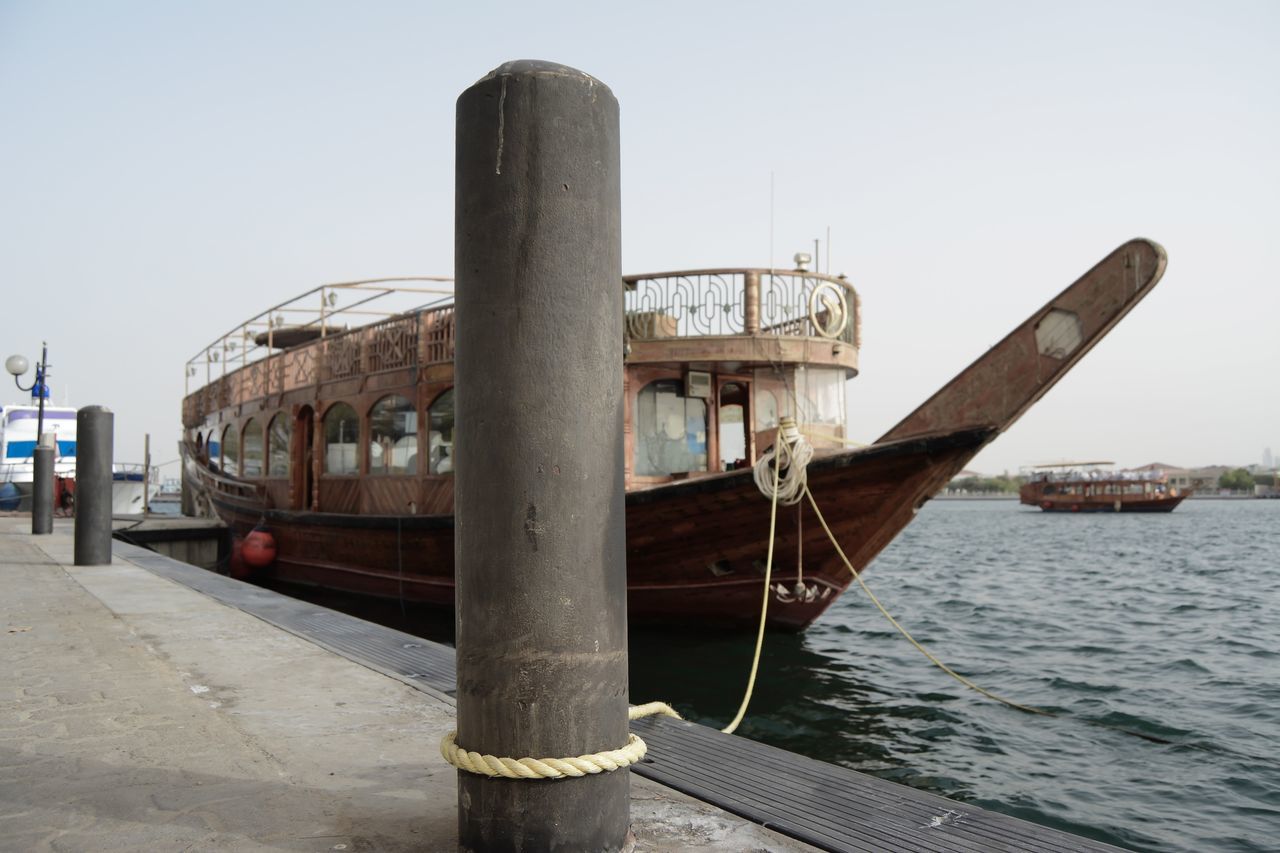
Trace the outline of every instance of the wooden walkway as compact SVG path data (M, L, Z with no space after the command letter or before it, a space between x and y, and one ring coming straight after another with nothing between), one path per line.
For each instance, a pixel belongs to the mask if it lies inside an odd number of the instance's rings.
M688 722L658 717L633 722L633 729L649 743L649 755L632 771L818 848L831 851L901 850L906 851L1032 851L1116 851L1115 847L944 798ZM454 649L190 566L117 540L115 550L130 561L342 655L440 697L451 698L455 690Z

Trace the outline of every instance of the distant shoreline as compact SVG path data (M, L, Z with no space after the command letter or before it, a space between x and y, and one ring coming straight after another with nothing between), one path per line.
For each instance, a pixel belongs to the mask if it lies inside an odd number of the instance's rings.
M1018 500L1018 493L998 493L996 494L974 494L970 495L954 494L937 494L931 500L989 501L1008 500ZM1274 499L1267 496L1249 495L1191 494L1187 499L1192 501L1199 500L1261 500Z

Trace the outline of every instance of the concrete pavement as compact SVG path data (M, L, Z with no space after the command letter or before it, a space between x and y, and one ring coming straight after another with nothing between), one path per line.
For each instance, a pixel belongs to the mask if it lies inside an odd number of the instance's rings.
M456 849L456 771L440 760L436 744L454 724L454 706L138 567L117 555L111 566L72 567L72 521L57 519L53 536L31 537L29 517L0 518L0 850L166 850L447 851ZM632 823L638 850L797 851L813 849L632 774Z

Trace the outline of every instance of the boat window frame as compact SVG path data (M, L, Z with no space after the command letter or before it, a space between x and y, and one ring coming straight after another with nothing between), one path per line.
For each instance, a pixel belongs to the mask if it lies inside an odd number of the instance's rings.
M221 457L222 453L221 434L222 430L216 427L209 428L205 437L205 455L203 460L205 463L216 467L216 470L221 471Z
M222 430L219 445L219 468L220 472L236 477L241 476L240 457L240 437L239 426L235 421L231 421ZM232 436L233 440L232 445L236 458L233 464L235 470L228 470L227 457L228 436Z
M718 429L718 422L713 420L713 411L717 410L718 398L710 400L700 397L689 397L684 394L684 380L681 374L655 376L647 381L636 391L631 404L631 429L632 445L630 458L633 482L642 483L659 483L705 476L715 471L711 466L711 432L713 428ZM697 400L702 404L704 429L702 446L703 468L661 473L641 473L639 469L642 436L640 431L641 401L645 392L657 384L670 384L676 386L679 398L685 402L684 420L686 428L684 435L687 442L688 401Z
M240 464L242 477L260 479L264 477L265 463L265 450L266 436L264 426L259 418L252 415L242 426L240 436ZM259 439L258 446L257 472L252 474L249 470L249 435L251 427L256 427Z
M378 398L369 408L366 415L369 426L369 439L365 446L367 459L365 463L368 474L373 477L410 477L417 476L420 463L418 438L420 434L418 426L421 422L415 400L394 390ZM405 434L414 436L414 448L410 457L411 463L401 470L389 470L384 467L374 470L373 448L377 445L377 438L374 431L375 412L381 404L392 399L403 401L404 405L392 413L413 412L415 421L414 432Z
M715 455L715 470L720 472L738 470L742 467L750 467L754 462L754 431L752 399L753 395L752 383L749 377L732 374L717 375L714 421ZM725 407L724 397L727 386L737 386L740 390L741 402L728 404L741 408L741 426L743 445L743 465L739 468L727 467L723 459L722 434L723 429L722 412ZM708 438L713 435L709 425ZM708 462L712 462L709 455Z
M360 449L364 432L363 420L355 406L345 400L340 399L329 402L319 416L320 426L319 434L321 467L320 476L324 478L343 478L353 479L361 477L361 458ZM329 466L329 450L328 421L331 413L339 409L341 406L349 410L356 425L356 433L354 440L355 453L353 466L350 470L332 471Z
M426 427L427 445L427 470L422 473L426 476L443 478L453 476L455 472L454 465L456 461L456 442L457 420L456 402L451 396L452 422L447 443L442 434L440 447L445 448L445 453L437 460L434 455L434 449L431 444L431 435L433 431L432 411L446 395L452 395L456 387L451 385L435 395L426 406L424 422ZM437 469L447 459L451 465L447 471L442 472Z
M293 437L294 418L290 413L284 410L279 410L266 421L264 441L264 477L268 479L289 479L292 473L293 459L292 443ZM274 473L273 446L272 442L273 428L278 420L285 425L285 438L284 445L281 450L285 464L285 470L284 474Z

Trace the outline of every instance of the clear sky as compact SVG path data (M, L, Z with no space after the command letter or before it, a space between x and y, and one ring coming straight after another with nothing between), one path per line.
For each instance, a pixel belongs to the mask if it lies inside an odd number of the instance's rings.
M852 436L872 440L1114 247L1136 235L1162 242L1171 258L1164 280L1076 369L969 467L989 473L1062 458L1187 465L1260 463L1264 447L1280 453L1280 287L1280 4L1272 2L524 3L0 2L0 353L35 356L48 339L55 401L107 405L116 412L116 460L138 460L150 432L155 462L177 458L184 361L247 317L320 283L378 276L452 273L454 100L474 81L507 59L539 58L578 67L609 84L621 103L624 272L782 263L831 232L831 266L858 286L864 305L863 373L848 387Z

